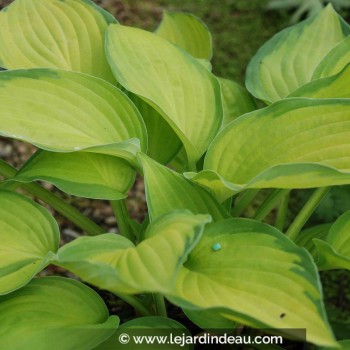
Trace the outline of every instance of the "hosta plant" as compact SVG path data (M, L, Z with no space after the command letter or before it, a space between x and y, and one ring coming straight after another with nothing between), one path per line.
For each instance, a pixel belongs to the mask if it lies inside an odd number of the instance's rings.
M114 336L119 324L118 315L110 315L104 302L90 286L113 293L135 308L138 317L120 328L184 328L167 316L167 307L172 303L183 310L183 314L203 329L264 328L281 332L285 337L298 341L298 329L306 329L306 340L321 348L347 346L347 340L338 344L325 310L318 270L350 269L350 212L345 212L332 225L320 226L304 231L303 227L331 186L350 184L350 27L329 5L317 16L282 31L267 42L252 59L247 70L246 89L232 81L215 76L211 71L212 41L207 28L198 18L186 13L166 12L155 33L125 26L89 0L16 0L0 12L0 66L5 69L0 75L0 135L36 145L38 151L18 170L1 160L0 207L0 348L13 350L34 349L80 350L97 349L118 349L122 347ZM117 217L119 234L106 233L95 223L57 196L42 187L36 180L45 181L74 196L110 201ZM126 199L138 173L144 178L148 212L143 223L134 222L128 215ZM50 213L23 193L29 193L45 202L83 229L86 235L61 246L58 225ZM286 219L291 189L316 189L291 223ZM251 219L239 217L260 190L268 188L266 198ZM78 278L44 277L39 273L50 264L67 270ZM276 208L275 225L263 223L267 215ZM252 95L268 105L257 110Z

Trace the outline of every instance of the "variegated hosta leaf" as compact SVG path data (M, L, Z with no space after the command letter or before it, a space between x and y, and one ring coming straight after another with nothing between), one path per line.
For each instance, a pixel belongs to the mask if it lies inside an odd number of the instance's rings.
M226 79L222 78L218 78L221 86L222 99L223 107L223 123L222 127L226 126L227 124L241 115L249 112L255 110L256 107L253 99L246 89L241 86L233 81Z
M199 186L187 180L181 175L166 167L161 165L148 157L144 155L139 155L142 163L145 180L146 199L147 201L150 219L152 220L168 212L179 209L185 209L197 214L210 214L214 220L221 220L230 216L223 207L205 190Z
M162 293L168 292L175 282L175 278L182 264L201 236L204 226L211 218L207 215L193 215L188 212L175 212L160 218L149 226L145 240L135 247L133 243L122 236L113 234L105 234L94 237L81 237L59 249L58 256L58 261L54 263L68 269L89 283L110 291L123 294L132 294L157 291Z
M135 178L135 171L125 160L108 155L82 152L64 153L55 153L39 150L19 171L13 180L21 182L29 182L39 180L50 182L65 192L76 196L99 199L114 200L118 200L126 197L126 193L131 187Z
M84 74L53 69L31 69L0 72L0 96L2 103L0 113L0 135L20 139L32 143L40 148L58 152L69 152L81 150L107 153L133 159L135 151L135 138L140 140L142 150L146 148L146 133L144 124L139 113L131 101L118 89L105 81Z
M350 270L350 211L348 211L339 217L329 230L327 237L323 240L316 238L313 241L317 248L318 256L317 264L320 270L339 269L346 269Z
M210 60L212 56L212 42L211 35L206 25L197 17L188 13L165 11L163 13L163 18L159 26L156 31L158 35L178 46L184 49L194 57L201 59Z
M169 344L166 342L163 344L146 344L146 340L142 345L135 343L133 336L142 337L142 336L149 337L159 336L164 338L169 337L171 333L173 337L177 335L182 337L184 333L189 336L191 335L184 325L172 319L158 316L148 316L134 319L121 324L115 333L106 341L93 350L116 350L121 342L121 348L127 350L134 350L142 346L143 350L151 349L166 350L179 350L179 344ZM126 345L120 341L126 338L120 337L126 333L130 337L130 341ZM192 344L181 346L181 348L186 350L193 349L193 345Z
M344 40L337 44L324 58L317 67L314 73L312 78L317 79L331 76L337 74L344 69L344 67L350 63L350 36L347 36Z
M298 89L293 92L289 97L299 97L322 98L350 98L350 88L349 84L350 76L350 63L342 71L337 74L333 76L318 79L310 82L302 86Z
M48 265L56 252L59 244L59 233L57 225L54 219L47 210L34 202L16 193L8 191L0 190L0 197L0 295L9 293L21 287L27 283L39 272Z
M328 5L319 15L295 25L280 32L262 46L249 64L247 71L246 85L248 90L256 97L269 103L277 101L289 95L296 89L312 80L315 69L328 52L336 45L344 39L350 32L350 28L334 10L332 6Z
M113 334L118 326L120 319L116 316L108 316L108 311L102 299L92 289L77 281L60 277L47 277L33 280L24 287L8 295L0 297L0 349L21 350L25 349L34 350L45 350L49 349L66 350L83 350L92 349Z
M291 336L296 329L306 329L307 341L320 345L331 346L335 343L330 327L327 321L323 303L319 277L314 263L307 251L297 246L281 233L272 227L256 221L244 219L231 219L208 225L200 241L190 254L178 276L175 289L166 296L175 304L188 309L195 309L210 310L218 312L226 318L255 327L283 329Z
M198 174L188 174L187 176L209 188L222 200L241 190L248 188L309 188L345 184L350 183L350 99L312 99L286 99L268 107L242 116L231 123L219 133L209 148L204 163L204 171Z
M146 102L134 94L128 93L128 95L139 111L142 116L146 126L148 137L148 146L147 153L149 156L162 164L168 164L176 155L179 151L182 145L181 141L175 132L161 115L152 107Z
M115 81L105 56L104 47L104 35L108 24L117 22L113 16L97 6L90 0L17 0L0 12L0 66L8 69L31 68L40 67L72 70L93 75L112 82Z
M123 87L142 98L159 112L171 126L183 143L186 150L190 166L193 167L203 154L221 126L222 120L222 110L220 88L218 81L209 71L188 54L157 35L139 29L118 25L111 25L107 31L107 58L118 81Z

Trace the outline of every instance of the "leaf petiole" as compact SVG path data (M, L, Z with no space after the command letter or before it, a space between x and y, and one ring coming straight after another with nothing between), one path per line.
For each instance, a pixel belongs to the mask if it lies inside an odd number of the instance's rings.
M231 211L231 215L234 217L238 217L248 206L254 199L259 191L261 190L259 189L247 189L238 199Z
M285 227L288 210L289 201L290 197L290 192L288 192L282 199L278 210L277 215L275 222L275 227L282 232L283 232L284 227Z
M322 187L315 190L303 207L290 226L287 231L286 234L290 239L294 241L303 227L307 221L311 216L318 206L321 201L329 191L331 187Z
M136 311L140 313L140 315L145 316L151 316L152 314L152 312L142 303L140 299L134 296L130 295L126 295L117 293L112 293L114 294L120 298L122 300L133 307Z
M163 295L158 293L154 293L154 299L156 308L156 312L158 316L167 317L167 312L165 302Z
M290 192L290 190L282 189L274 189L270 194L265 200L262 205L258 208L255 214L254 219L260 221L264 220L269 213L275 208L284 196Z
M123 236L129 239L130 241L135 242L135 238L133 234L132 228L129 222L130 218L126 204L126 202L123 198L122 200L115 201L111 201L111 205L113 210L116 217L119 230L119 233Z
M45 189L36 183L31 183L29 184L20 184L19 186L29 193L48 204L54 209L73 223L85 231L87 234L92 236L101 234L105 231L91 220L83 215L75 208L58 197L49 191ZM13 178L16 174L17 170L10 165L0 159L0 174L9 179Z

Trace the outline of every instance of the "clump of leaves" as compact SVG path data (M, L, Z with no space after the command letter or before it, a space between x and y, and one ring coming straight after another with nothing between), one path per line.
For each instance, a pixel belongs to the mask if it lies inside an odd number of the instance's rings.
M316 16L323 8L327 4L331 2L335 9L339 11L350 8L350 3L346 0L270 0L267 5L267 8L271 10L289 10L296 9L292 16L290 20L291 23L296 23L300 21L304 16L309 17Z
M265 44L251 61L247 71L246 86L252 95L269 105L256 111L254 100L246 89L229 80L214 76L211 71L212 43L210 33L202 21L190 14L167 12L155 33L120 25L115 18L88 0L16 0L0 13L0 64L7 70L0 73L0 135L34 144L39 149L18 171L1 160L0 173L5 178L0 184L0 272L0 347L6 349L118 349L118 315L109 315L103 300L83 282L113 293L134 307L140 317L121 325L119 329L148 328L185 329L168 317L164 298L183 310L186 316L203 329L234 327L235 322L251 327L279 329L285 336L298 339L297 329L307 329L307 341L322 347L333 347L338 345L326 315L318 270L350 269L349 233L350 212L343 213L333 224L313 227L302 233L303 227L331 186L350 184L350 154L349 27L330 5L316 17L282 31ZM105 233L92 221L34 181L47 181L73 196L110 200L117 218L120 234ZM15 190L22 187L60 212L88 234L59 247L59 230L55 220L47 210ZM138 172L144 177L148 214L142 224L132 221L128 215L126 198ZM317 187L289 227L285 229L290 189ZM33 278L50 263L68 270L84 282L58 277ZM251 219L238 218L260 189L273 188ZM277 206L276 227L261 222Z

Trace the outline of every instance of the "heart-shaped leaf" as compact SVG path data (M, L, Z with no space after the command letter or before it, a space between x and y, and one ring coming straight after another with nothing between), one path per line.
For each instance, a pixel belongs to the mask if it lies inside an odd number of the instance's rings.
M115 80L106 59L104 49L104 34L108 25L117 22L112 15L95 5L93 1L87 0L16 0L0 12L0 66L9 69L45 67L46 68L57 68L76 71L96 76L111 82Z
M262 46L249 64L247 70L246 84L247 88L254 96L267 102L274 102L284 98L301 86L311 81L315 70L318 65L324 57L333 47L344 39L350 32L350 28L334 10L332 6L330 4L316 16L295 25L280 32Z
M298 89L293 92L289 97L299 97L322 98L350 98L350 87L348 83L350 76L350 64L348 64L337 74L333 76L318 79L304 85Z
M64 267L76 274L84 280L103 289L122 294L132 294L155 291L162 292L168 292L175 282L175 278L180 267L201 236L204 226L211 218L207 215L193 215L187 212L175 212L160 218L150 225L146 233L147 238L137 246L122 236L113 234L105 234L94 237L81 237L59 249L58 256L58 261L54 263Z
M123 87L142 98L159 112L171 126L183 143L186 150L190 166L193 167L206 150L209 144L221 126L222 120L222 108L220 90L220 86L216 78L190 55L157 35L146 31L120 25L110 25L107 31L107 58L118 81Z
M78 281L60 277L48 277L35 279L21 289L8 295L0 297L0 345L1 349L21 350L25 349L32 350L45 350L49 349L66 350L84 350L91 349L112 335L118 326L119 320L116 316L109 317L107 308L97 293Z
M241 86L233 81L226 79L218 78L221 86L222 99L223 105L223 115L224 115L222 128L227 125L227 124L241 115L249 112L254 110L256 106L252 96L248 93L246 89Z
M64 153L54 153L46 151L38 151L20 170L13 180L21 182L29 182L39 180L47 181L55 185L63 191L73 195L90 198L114 200L125 198L127 192L131 187L135 178L135 171L125 160L107 155L82 152Z
M339 73L344 67L350 63L350 36L347 36L344 40L337 44L324 58L317 67L314 73L312 78L317 79L332 76Z
M212 41L210 33L206 25L197 17L189 13L165 11L163 13L163 18L159 26L156 31L156 34L184 49L194 57L201 59L210 60L212 56Z
M345 184L350 183L350 144L349 140L350 130L350 99L301 99L294 98L281 101L263 109L244 115L231 123L219 133L209 148L204 161L204 171L198 174L188 174L192 179L211 189L222 199L228 198L234 193L247 188L309 188Z
M214 220L221 220L230 217L228 213L208 192L199 186L185 179L182 175L175 172L170 169L163 166L144 155L139 155L142 163L145 180L146 199L147 201L150 219L152 220L159 216L171 211L179 209L185 209L197 214L210 214Z
M317 264L320 270L337 269L346 269L350 270L350 211L348 211L340 216L331 227L327 236L324 240L316 238L313 241L316 246L318 253L318 257Z
M170 344L170 339L174 339L175 336L180 336L183 340L185 336L190 336L190 334L186 327L173 319L156 316L148 316L134 319L130 321L121 324L117 331L106 341L93 350L114 350L118 348L117 344L121 344L122 349L133 350L138 347L144 349L156 349L160 350L179 349L179 344ZM193 345L186 345L181 346L181 349L193 349ZM147 343L146 339L154 339L153 343ZM171 333L172 338L169 337Z
M141 148L146 148L146 130L141 117L134 105L120 90L105 81L84 74L53 69L31 69L0 72L0 94L2 102L0 113L0 135L20 139L32 143L40 148L58 152L70 152L80 150L93 151L97 153L110 153L120 156L133 158L128 148L133 147L135 137L140 140ZM112 145L105 151L106 146Z
M175 289L167 295L170 300L180 306L189 309L200 309L217 311L226 318L255 327L280 329L290 335L297 335L293 329L306 329L308 341L319 345L332 346L335 342L330 328L327 321L322 300L322 292L319 279L315 265L307 251L297 246L281 233L272 227L256 221L244 219L231 219L212 224L207 227L202 238L190 254L178 276Z
M9 293L21 287L27 283L39 272L48 265L56 252L59 244L59 233L57 225L54 219L47 210L39 205L23 196L13 192L0 190L0 238L1 242L0 249L0 295Z

